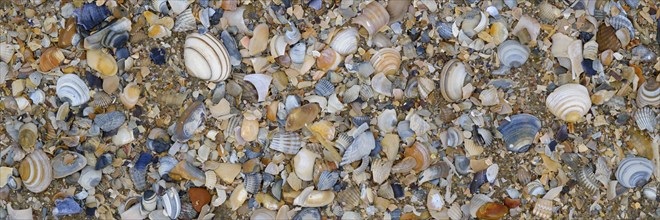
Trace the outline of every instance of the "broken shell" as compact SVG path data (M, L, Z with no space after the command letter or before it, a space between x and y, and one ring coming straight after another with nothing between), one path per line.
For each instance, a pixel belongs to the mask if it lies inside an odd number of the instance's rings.
M345 56L356 52L358 47L357 44L358 44L359 36L357 29L352 27L349 27L338 32L333 38L330 44L330 47L340 54Z
M78 182L83 188L87 190L91 190L95 188L95 187L99 185L102 179L102 172L99 170L94 169L94 167L90 166L86 166L81 172Z
M579 84L565 84L554 90L546 99L546 107L556 116L565 121L574 123L580 120L590 110L592 103L587 88Z
M387 75L394 74L398 72L402 59L400 53L396 49L392 48L383 48L378 51L375 55L371 57L370 62L376 71L376 73L383 73Z
M637 95L636 102L637 106L641 108L647 106L656 106L660 105L660 84L655 79L651 78L651 79L646 81L642 84L638 90Z
M184 1L180 0L167 0L170 7L170 11L172 15L177 15L185 11L192 2L193 1L187 0Z
M0 44L0 60L1 60L5 63L10 63L11 59L12 59L15 52L14 46L10 44L3 42L1 43Z
M476 216L480 219L501 219L509 213L509 208L503 204L499 203L491 202L489 202L480 207L477 211L477 215Z
M7 205L7 216L4 216L11 220L16 219L16 220L21 219L34 219L33 216L33 211L31 207L26 208L28 209L17 210L13 209L10 202Z
M127 109L131 109L138 103L140 96L141 90L140 92L140 87L135 83L130 83L126 85L119 97L122 103Z
M410 6L411 6L411 0L401 0L399 1L394 1L388 2L386 9L390 17L390 21L388 22L392 23L401 20L408 11Z
M308 104L298 107L290 111L286 119L286 131L296 131L301 129L307 125L312 123L316 118L320 111L319 105L315 103L308 103Z
M53 169L53 177L57 179L65 177L70 175L83 169L87 164L87 160L83 155L76 152L69 151L65 151L55 156L51 161L51 165Z
M462 22L460 27L462 32L464 32L467 36L471 38L477 34L485 29L488 25L488 19L486 15L481 11L477 9L474 9L464 14Z
M617 38L621 43L622 47L624 47L624 48L629 44L631 40L629 32L629 30L624 28L616 31L615 34Z
M42 192L47 189L51 182L53 178L53 172L50 159L48 157L42 150L36 150L31 153L27 155L25 159L21 162L18 170L22 181L25 188L32 192L37 193Z
M540 218L545 219L549 219L552 217L553 211L553 201L547 199L539 198L536 203L533 209L532 213Z
M458 129L454 127L450 127L449 129L440 133L440 139L444 147L452 147L456 148L457 147L463 143L463 136L462 132Z
M290 49L289 54L292 62L296 64L303 64L305 59L306 51L306 47L305 43L301 42L296 44Z
M172 139L178 142L185 142L191 138L194 134L197 129L204 123L206 115L206 109L203 103L198 101L191 104L181 115L177 121L174 128L175 130Z
M467 75L472 75L470 67L465 64L457 59L452 59L445 64L442 70L440 78L440 90L445 100L451 102L455 102L460 100L464 97L463 92L463 86L465 83Z
M313 190L313 186L305 188L294 200L292 204L304 207L320 207L328 205L334 201L335 195L332 191L319 191Z
M141 207L143 211L150 212L156 209L157 201L157 196L155 192L151 190L145 190L147 191L143 192L141 200Z
M657 187L651 186L649 185L651 184L648 184L643 188L642 193L646 198L652 201L655 201L657 198Z
M498 92L496 88L493 87L482 91L479 95L479 100L481 101L481 105L484 106L493 106L499 104L500 101L498 96Z
M193 17L192 9L187 9L178 15L177 14L176 20L172 29L172 31L177 32L184 32L192 30L195 30L196 26L196 21L194 15Z
M528 58L530 53L529 49L521 44L517 41L513 40L508 40L499 45L498 50L498 57L502 64L506 66L516 68L521 66L525 63Z
M512 31L513 34L519 37L519 41L524 43L528 43L535 42L541 30L541 24L535 19L527 15L523 15L515 26Z
M518 169L518 170L515 175L516 179L520 184L524 185L528 184L531 180L531 174L525 169Z
M609 19L609 23L614 29L619 30L623 28L624 28L628 29L630 37L630 39L634 39L635 33L635 31L632 23L625 15L621 14L618 15L614 16L613 16Z
M447 213L448 217L452 220L458 220L462 219L463 215L463 213L459 204L457 203L453 203L451 207L448 209Z
M83 104L90 100L89 89L85 83L77 75L73 74L65 74L58 79L56 87L56 92L58 97L62 100L69 103L73 106L78 106Z
M650 108L648 107L643 107L645 108L638 109L635 113L634 117L638 127L641 130L647 130L652 133L655 131L655 126L658 125L655 112Z
M645 158L639 157L629 157L622 160L619 164L615 175L620 184L625 187L630 188L641 187L647 184L651 177L654 169L654 165L653 162Z
M416 142L410 147L405 149L404 154L407 157L411 157L415 159L416 163L415 167L413 169L417 171L421 171L426 169L430 166L431 160L430 153L428 149L425 145L420 142Z
M583 168L579 170L577 174L579 183L585 187L590 193L598 193L599 191L599 186L594 174L591 168L587 167L583 167Z
M393 87L392 82L388 79L384 73L379 73L374 76L371 81L371 86L373 87L373 91L374 91L380 94L390 97L392 96Z
M131 29L131 21L127 18L121 18L109 25L89 36L84 39L84 48L89 50L92 49L101 49L102 47L111 48L119 48L123 47L128 40L129 36L129 32Z
M621 47L621 43L616 36L616 31L613 27L609 26L604 25L606 24L602 24L598 27L598 31L596 35L596 41L598 44L599 48L598 52L601 53L604 51L608 50L617 51Z
M39 137L39 133L37 127L34 123L25 123L19 128L18 135L18 140L19 144L23 150L29 153L29 152L33 152L36 144Z
M335 147L342 153L349 147L354 140L354 138L346 133L343 133L339 134L337 139L335 142Z
M299 178L304 181L311 181L313 178L313 172L315 160L321 157L313 152L303 147L296 155L293 159L293 164L295 172L298 177Z
M271 82L273 78L271 76L263 74L249 74L244 77L244 80L249 82L252 83L257 90L258 96L258 102L262 102L265 101L268 96L269 89Z
M547 1L543 1L538 7L539 7L539 16L544 22L549 23L553 23L560 15L561 17L561 10L556 7Z
M325 170L320 174L317 185L317 190L327 190L332 189L335 184L339 179L339 174L336 172L332 172Z
M230 55L224 45L214 37L207 33L203 35L196 33L192 33L186 37L184 49L184 59L187 72L191 75L195 77L203 80L215 82L222 81L228 78L231 72L231 64L229 59Z
M375 140L373 135L371 131L366 131L356 137L354 141L347 148L343 154L340 165L342 166L362 159L364 157L370 154L372 150L376 147L375 144Z
M586 59L593 60L597 60L598 56L598 43L594 40L592 40L584 44L583 49L583 57Z
M132 130L129 130L127 126L123 126L118 129L116 134L112 137L112 143L116 145L116 146L120 146L128 144L135 140L134 137Z
M320 52L320 56L316 58L316 64L318 68L325 71L330 70L336 70L342 60L341 55L335 51L335 50L329 47Z
M393 132L398 122L396 112L394 109L388 109L383 111L382 111L378 117L377 116L378 123L377 121L378 128L382 131L386 133Z
M377 158L379 159L374 159L371 164L372 177L374 182L378 184L382 184L385 180L387 180L390 175L393 163L393 161L381 158Z
M489 30L489 33L492 37L492 41L497 45L503 43L508 37L509 32L508 31L506 24L503 22L494 22L491 26Z
M541 121L536 117L532 115L526 114L518 114L510 117L510 120L503 121L497 129L502 135L506 145L506 148L511 151L521 153L527 151L533 142L537 134L541 128Z
M483 194L475 194L470 201L469 206L469 212L471 216L476 217L477 217L477 212L479 209L481 207L487 203L492 202L494 201L488 196Z
M165 210L165 214L172 219L177 219L181 213L182 207L181 201L178 193L176 189L174 188L169 188L163 196L161 196L162 205Z
M299 30L294 23L289 23L285 28L284 34L285 40L289 45L292 45L298 42L302 37L302 36Z
M288 44L286 41L285 37L280 35L274 35L270 40L269 48L271 56L276 57L278 57L282 56L286 54L286 47Z
M444 178L448 176L450 172L451 168L450 167L446 162L442 161L442 162L430 167L422 172L419 177L418 180L419 184L422 184L429 181L440 178Z
M99 49L95 49L93 50L88 50L86 54L87 58L87 63L89 67L98 72L104 77L112 76L116 75L118 71L118 67L117 62L113 56Z
M246 10L245 6L242 6L237 8L234 10L225 11L222 18L226 19L229 26L234 26L238 29L240 33L251 35L252 33L248 28L245 23L244 16L244 11Z
M386 9L378 2L375 1L370 3L364 8L362 10L361 14L356 17L352 19L352 23L360 25L367 30L367 31L371 37L380 30L384 26L389 22L390 16Z
M253 211L250 217L250 220L263 220L276 219L277 212L263 208L261 208Z
M432 188L429 192L427 196L426 205L429 210L434 211L439 211L443 209L445 204L445 202L442 195L441 195L439 190L435 188Z
M56 47L50 47L42 52L39 62L39 71L43 72L47 72L59 66L65 58L64 55L60 49Z
M251 174L246 174L244 180L245 189L248 193L253 194L257 193L259 191L263 178L261 174L259 173L253 173Z
M253 36L250 40L248 46L248 52L250 56L253 56L258 54L266 50L268 46L269 28L268 24L262 23L261 23L254 28L253 32Z
M292 220L321 220L322 218L321 213L318 208L314 208L308 207L309 208L304 208L301 210L297 212L295 216L293 216ZM279 218L278 218L276 219L281 219Z
M465 156L461 155L458 155L454 157L454 165L458 174L464 175L468 174L468 173L470 169L470 159Z
M546 192L542 183L537 178L537 180L530 182L526 185L526 187L528 194L533 196L542 195L546 193Z
M74 11L74 15L76 16L77 20L77 24L85 30L90 31L96 26L103 22L112 12L104 5L99 5L92 3L85 3L79 8Z
M279 132L274 134L271 141L269 147L274 150L287 154L297 154L304 145L305 144L302 138L298 133L292 132Z

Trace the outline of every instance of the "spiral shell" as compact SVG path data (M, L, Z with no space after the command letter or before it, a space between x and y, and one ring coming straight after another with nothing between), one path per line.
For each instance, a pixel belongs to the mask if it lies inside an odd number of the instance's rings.
M304 146L304 142L299 134L294 132L279 132L274 134L271 141L269 147L274 150L287 154L297 154L300 149Z
M376 71L376 73L393 74L397 73L399 69L402 60L400 53L396 49L390 48L383 48L378 51L375 55L371 57L370 61L372 65Z
M586 59L592 60L596 60L598 57L598 44L595 40L591 40L583 45L583 57Z
M650 79L643 83L638 90L637 94L636 103L638 107L642 108L646 106L656 106L660 105L660 84L654 79Z
M530 50L525 46L524 46L515 40L508 40L499 45L498 50L498 57L503 65L510 67L515 67L515 68L519 67L526 62L529 56Z
M583 186L591 193L598 193L599 191L599 186L594 174L591 168L587 167L583 167L583 168L579 170L577 174L579 183Z
M620 184L625 187L628 188L642 187L642 186L646 185L651 177L654 169L654 165L653 162L645 158L639 157L629 157L622 160L619 164L615 175Z
M83 104L90 100L89 89L83 80L74 74L65 74L58 79L56 87L56 93L59 98L64 101L69 103L73 106L78 106Z
M452 59L445 64L442 70L440 78L440 90L442 95L446 101L453 102L460 101L463 97L463 91L462 89L465 83L467 76L472 74L472 71L469 66L457 59Z
M367 30L367 31L371 37L380 30L384 26L389 22L390 16L386 9L377 1L372 1L374 2L369 3L366 7L362 9L362 13L356 17L352 19L352 23L360 25Z
M541 198L539 199L538 199L533 209L532 213L542 219L549 219L552 217L553 211L553 201L551 200Z
M357 52L357 47L359 36L357 29L352 27L349 27L338 32L333 38L330 44L330 47L340 54L345 56Z
M546 99L546 106L554 115L567 122L577 122L590 110L592 103L587 88L579 84L565 84L554 90Z
M642 130L647 130L653 134L655 130L655 126L658 125L656 117L656 114L651 108L647 107L643 107L645 108L638 109L635 113L634 118L636 122L639 129Z
M510 117L510 120L506 120L501 123L497 130L501 133L506 145L506 148L511 151L521 153L527 151L533 142L537 134L541 128L541 121L536 117L532 115L526 114L518 114Z
M538 6L539 8L539 17L544 21L548 23L553 23L561 14L561 10L556 7L550 3L546 1L544 1Z
M196 33L192 33L186 37L184 49L184 59L187 71L191 75L200 79L208 81L216 82L224 80L228 78L231 72L231 64L229 59L229 55L223 44L219 40L207 33L203 35Z
M20 126L18 133L18 141L23 150L27 152L33 152L37 141L39 137L39 133L37 127L34 123L26 123Z
M60 49L56 47L50 47L42 52L39 62L39 71L43 72L47 72L59 66L60 64L64 59L64 55Z
M377 158L379 159L374 159L371 164L372 177L374 182L378 184L382 184L385 180L387 180L390 175L393 163L393 161L388 160L384 158Z
M53 178L53 173L50 159L48 157L42 150L36 150L26 156L26 158L21 161L19 168L19 173L26 189L30 191L35 193L39 193L47 189L50 184Z
M196 21L194 15L193 17L192 9L189 8L182 12L181 14L177 15L176 20L172 29L172 31L177 32L183 32L193 30L196 28Z

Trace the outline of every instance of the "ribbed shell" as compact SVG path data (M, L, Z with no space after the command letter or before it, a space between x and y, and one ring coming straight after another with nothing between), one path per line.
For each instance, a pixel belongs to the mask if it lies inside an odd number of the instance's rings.
M245 176L245 180L244 184L245 186L245 190L249 193L254 194L258 192L261 185L261 183L263 179L262 174L258 173L253 173L251 174L246 174Z
M339 174L336 172L331 172L326 170L321 173L318 180L317 186L317 190L327 190L332 189L332 188L335 184L339 178Z
M455 102L460 100L463 98L462 89L467 75L471 73L471 69L461 61L457 59L452 59L445 64L442 70L440 78L440 90L445 100L451 102Z
M508 150L519 153L527 151L533 142L537 134L541 128L541 121L535 116L527 114L518 114L510 117L510 121L504 120L497 129L501 133L506 145L505 145Z
M340 133L336 141L335 142L335 147L341 152L339 153L343 153L348 146L353 142L354 138L346 133Z
M393 161L388 160L384 158L380 158L378 159L374 159L371 164L371 170L374 183L381 184L386 180L387 180L390 175L392 169Z
M583 49L583 57L586 59L592 60L596 60L598 57L598 43L594 40L592 40L584 44Z
M378 51L375 55L371 57L370 61L376 72L374 73L394 74L398 72L402 59L400 53L396 49L390 48L383 48Z
M51 182L53 178L53 174L52 169L51 162L47 155L41 150L36 150L31 153L24 158L21 162L18 170L24 185L26 189L32 192L37 193L42 192L47 189Z
M224 80L228 78L231 72L231 66L228 53L223 44L219 40L207 33L203 35L196 33L192 33L186 37L184 49L184 60L188 74L194 76L203 80L216 82Z
M370 36L377 32L390 21L390 16L386 9L377 1L373 1L363 8L361 14L356 17L352 19L352 23L360 25L367 30Z
M90 100L89 89L83 80L75 74L65 74L58 79L56 87L56 92L58 97L62 100L68 102L73 106L78 106L83 104Z
M597 193L599 192L599 188L598 183L593 172L590 168L586 167L583 167L582 169L578 171L578 180L580 184L584 187L591 193Z
M356 186L348 186L347 188L343 190L338 193L336 198L339 203L339 204L343 204L345 208L351 209L359 204L360 198L360 191L358 187Z
M457 203L453 203L451 207L448 209L447 213L448 217L452 220L458 220L462 219L463 215L460 205Z
M196 28L196 21L194 15L193 17L192 9L189 8L177 16L172 31L177 32L183 32L193 30Z
M469 206L470 215L473 217L477 217L476 212L477 214L478 209L485 204L493 201L489 196L482 194L475 194L470 201Z
M477 144L472 140L470 139L466 139L468 140L465 140L464 148L465 148L466 155L470 157L480 155L484 150L482 147Z
M544 21L548 23L552 23L553 22L561 15L561 11L558 8L546 1L544 1L538 6L539 8L539 18Z
M628 29L630 34L630 38L633 39L635 35L635 31L632 23L625 15L621 14L614 16L609 19L609 22L612 27L617 30L624 28Z
M271 149L287 154L297 154L300 149L304 146L304 142L302 138L298 133L292 132L279 132L274 134L271 141L270 146Z
M316 83L315 88L315 93L322 96L327 97L331 95L335 92L335 88L333 84L328 80L324 79L321 79Z
M647 107L643 107L645 108L638 109L635 113L634 117L637 125L640 130L647 130L652 133L655 131L655 126L658 125L656 117L656 114L651 108Z
M0 60L1 60L6 63L10 63L11 60L15 52L14 47L13 45L12 45L4 42L0 43Z
M97 91L94 95L94 105L97 107L105 108L106 107L113 103L114 99L113 97L106 93L102 91Z
M653 162L645 158L637 157L629 157L624 159L620 162L615 175L620 184L625 187L630 188L641 187L645 185L650 179L654 169L654 165Z
M359 91L360 97L364 100L368 100L374 96L375 96L375 93L370 85L365 84L361 84L360 93Z
M534 215L542 219L549 219L552 217L553 211L553 201L551 200L539 198L536 203L532 212Z
M546 192L542 183L537 179L537 180L530 182L526 185L526 187L528 194L533 195L531 196L542 195L546 193Z
M606 24L600 24L596 37L596 41L598 44L599 48L598 52L600 53L607 50L611 50L615 52L621 47L621 43L617 37L616 36L616 31L613 27L605 25Z
M515 40L507 40L498 46L498 57L502 64L506 66L513 67L519 67L526 62L529 56L530 50L519 42Z
M592 103L587 88L579 84L565 84L554 90L546 99L546 106L552 114L567 122L576 122L590 110Z
M641 108L648 105L653 107L660 105L660 83L656 82L655 79L650 79L642 84L640 88L638 89L637 96L636 100L637 106Z
M357 47L359 36L357 29L352 27L350 27L345 29L338 32L333 38L330 44L330 47L340 54L345 56L357 52Z
M375 140L373 136L372 132L367 131L359 135L344 152L340 165L342 166L349 163L362 159L362 157L367 156L375 147Z

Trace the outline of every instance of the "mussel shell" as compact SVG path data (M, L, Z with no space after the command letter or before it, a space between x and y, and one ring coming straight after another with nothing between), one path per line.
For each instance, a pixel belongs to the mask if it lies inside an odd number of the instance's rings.
M25 188L32 192L37 193L42 192L47 189L51 182L53 178L53 171L50 160L46 154L41 150L36 150L31 153L24 158L21 162L18 170L22 181Z
M104 5L99 6L94 3L87 3L82 5L82 7L75 10L74 14L77 18L77 24L84 29L88 31L104 21L111 13L109 9Z
M70 151L65 151L55 156L51 161L51 165L53 169L53 177L57 179L58 178L62 178L70 175L83 169L87 164L87 160L83 155L76 152Z
M541 121L535 116L528 114L518 114L510 117L510 120L503 121L497 129L502 135L508 150L519 153L526 152L534 141L535 137L541 128Z
M56 93L59 98L64 101L69 102L73 106L78 106L83 104L90 100L89 89L83 80L75 74L65 74L58 79L56 87Z
M195 130L203 124L204 124L206 116L206 109L203 103L198 101L191 104L182 114L177 121L175 125L175 130L172 139L179 142L184 142L190 139L194 134Z
M632 188L645 186L653 174L654 166L653 162L645 158L639 157L629 157L622 160L619 164L615 175L617 179L621 185L627 188Z

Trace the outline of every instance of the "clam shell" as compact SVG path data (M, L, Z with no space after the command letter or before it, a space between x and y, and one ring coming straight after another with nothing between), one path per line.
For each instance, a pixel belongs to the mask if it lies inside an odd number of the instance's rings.
M343 207L350 209L357 206L360 202L360 191L358 187L353 185L350 185L343 190L338 193L337 198L338 203L343 205Z
M205 119L206 115L206 108L202 102L194 102L184 111L177 121L174 128L175 130L172 139L179 142L185 142L191 138L194 134L198 127L204 124Z
M476 214L479 208L485 204L489 202L493 202L493 201L489 196L482 194L475 194L470 201L469 206L469 210L470 214L472 217L476 217L477 216Z
M118 70L118 66L117 62L113 56L99 49L94 49L92 50L88 50L86 54L87 58L87 63L89 67L98 72L104 77L113 76L117 74Z
M428 147L420 142L415 142L412 146L405 149L404 154L407 157L411 157L415 159L416 163L415 167L413 169L418 172L426 169L430 166L431 160L430 152L429 151Z
M434 188L432 188L429 192L427 196L426 205L429 210L435 211L439 211L443 209L445 204L443 197L438 189Z
M529 182L526 186L526 191L527 189L528 194L533 196L542 195L546 193L546 191L544 188L543 184L537 178L537 180Z
M647 184L653 173L654 167L653 162L645 158L637 157L629 157L622 160L619 164L615 175L620 184L625 187L629 188L641 187Z
M654 201L657 199L657 195L658 191L657 192L657 187L650 186L650 183L643 188L642 193L646 198L652 201Z
M502 135L508 150L519 153L526 152L534 141L535 137L541 128L541 121L536 117L532 115L526 114L518 114L510 117L510 120L503 121L497 129Z
M590 110L592 103L587 88L579 84L566 84L559 87L549 94L546 100L546 106L554 115L567 122L577 122Z
M393 86L392 82L388 79L384 73L379 73L373 77L371 81L371 85L374 91L380 94L390 97L392 96Z
M591 40L583 45L583 57L586 59L593 60L597 60L598 58L598 44L595 40Z
M131 109L138 103L140 96L141 90L137 83L129 83L124 88L119 96L119 98L121 102L127 109Z
M625 15L621 14L615 16L613 16L609 19L609 23L614 29L619 30L623 28L625 28L629 30L630 39L634 39L635 33L635 31L632 23Z
M89 190L93 189L97 186L98 186L102 179L102 172L99 170L94 169L94 167L90 166L86 166L82 171L78 180L78 183L85 189Z
M375 147L375 140L372 132L368 131L364 132L355 138L355 139L347 148L344 153L340 164L341 166L360 160L365 156L369 155Z
M418 181L420 185L426 182L436 179L441 178L445 178L449 175L451 168L447 163L443 161L435 165L430 167L422 172L419 177Z
M579 170L577 174L579 183L583 186L591 193L598 193L599 191L599 186L594 174L591 168L587 167L583 167L583 168Z
M318 208L313 208L307 207L309 208L304 208L301 210L297 212L295 216L293 216L292 220L321 220L321 213ZM279 219L281 218L276 218Z
M14 46L10 44L3 42L1 43L0 44L0 60L1 60L5 63L9 64L15 52Z
M250 174L246 174L245 177L244 181L245 189L248 193L253 194L257 193L259 191L263 178L261 174L259 173L254 173Z
M642 84L638 90L637 94L636 103L638 107L642 108L646 106L656 106L660 105L660 84L655 79L651 79L646 81Z
M286 46L288 45L284 36L275 34L270 40L269 48L271 56L275 57L279 57L285 55L286 50Z
M89 36L84 39L84 48L88 50L97 49L101 49L102 47L113 48L119 48L123 47L128 40L129 36L129 31L131 31L131 27L132 23L128 18L121 18L109 25Z
M531 180L531 174L525 169L518 169L515 175L516 179L520 184L524 185L528 184Z
M21 162L18 170L22 181L25 188L32 192L37 193L42 192L47 189L51 182L53 178L53 171L50 160L46 154L41 150L36 150L26 156Z
M303 147L305 143L302 138L298 133L292 132L279 132L274 134L271 141L269 147L274 150L287 154L297 154L302 147Z
M654 133L655 129L655 126L659 124L658 123L656 118L656 114L652 109L648 107L643 107L645 108L638 109L635 113L634 117L638 127L641 130L647 130L651 133Z
M556 7L547 1L543 1L538 7L539 8L539 12L538 16L542 20L547 23L553 23L560 15L561 17L561 10Z
M386 9L378 2L374 1L374 2L369 3L366 7L362 9L361 14L356 17L352 19L352 23L360 25L367 30L367 31L371 37L380 30L384 26L389 22L390 16Z
M379 159L374 159L371 164L371 169L373 181L378 184L382 184L385 180L387 180L390 175L393 163L393 161L388 160L384 158L377 158Z
M90 100L89 89L83 80L74 74L65 74L58 79L56 87L56 93L59 98L64 101L69 103L73 106L78 106L83 104Z
M42 89L38 89L33 92L29 94L30 100L32 100L32 103L35 104L40 104L45 102L46 98L46 96Z
M224 45L214 37L207 33L203 35L196 33L191 33L186 38L183 55L187 72L191 75L195 77L203 80L215 82L222 81L228 78L231 72L231 64L229 59L230 55Z
M462 219L463 215L460 205L457 203L453 203L449 209L448 208L447 214L450 220L458 220Z
M97 116L94 118L94 124L98 125L100 129L106 132L108 132L114 130L118 128L125 122L126 118L126 117L122 112L116 111L106 113L102 114L95 115Z
M479 95L479 97L482 106L493 106L499 104L500 101L498 96L498 92L496 88L492 87L491 88L483 90L482 91Z
M293 159L293 164L295 172L298 177L299 178L304 181L311 181L313 178L313 172L315 160L321 156L303 147L296 155Z
M465 64L457 59L452 59L445 64L442 70L440 78L440 90L445 100L451 102L455 102L461 100L463 97L463 91L462 89L467 76L469 73L471 76L471 71L470 67Z
M598 27L598 31L596 35L596 41L598 44L599 48L598 52L601 53L604 51L608 50L617 51L621 47L621 43L616 36L616 31L613 27L609 26L604 25L606 24L602 24Z
M469 139L467 139L466 141L465 139L464 149L465 147L466 156L472 157L473 156L477 156L481 154L484 150L483 147L482 147L478 145L473 141Z
M167 1L169 0L151 0L151 7L156 11L161 13L168 14L169 12L169 7Z
M244 76L244 80L249 82L252 83L257 90L258 98L258 102L262 102L265 101L268 96L270 85L273 79L270 75L260 74L256 73L258 74L251 74Z
M126 125L124 125L119 128L114 136L112 136L112 143L117 146L122 146L130 143L135 140L133 133L133 131L129 129Z
M333 172L325 170L320 174L317 185L317 190L327 190L332 189L332 188L339 179L339 175L337 172Z
M335 35L330 43L330 47L340 54L345 56L356 52L358 47L357 46L359 38L358 30L354 27L350 27L340 31Z
M534 206L532 213L536 216L542 219L549 219L552 217L553 211L553 201L547 199L539 198Z
M516 68L521 66L525 63L529 56L530 50L525 46L524 46L515 40L508 40L499 45L498 50L498 57L500 61L501 61L503 65Z
M443 22L439 22L436 24L436 28L439 35L442 39L448 40L452 38L453 37L452 30L452 25L451 23Z
M303 64L305 59L306 51L306 46L304 42L301 42L296 44L290 49L289 54L292 62L296 64Z
M391 74L396 74L399 70L400 65L402 60L400 53L396 49L392 48L382 48L375 54L371 57L370 62L376 71L376 73L383 73L388 75Z
M440 133L440 139L444 147L453 147L455 148L459 146L463 143L463 136L462 132L458 129L454 127L450 127L449 129Z
M470 159L465 156L461 155L458 155L454 157L454 167L456 168L456 172L462 175L467 175L470 169Z
M377 123L378 127L382 132L389 133L394 131L398 122L396 112L396 110L392 109L387 109L383 111L382 111L378 117L377 118L378 122Z
M322 96L327 97L335 93L335 88L333 84L328 80L324 79L321 79L316 83L315 88L315 93Z
M25 124L21 125L18 131L18 142L22 149L27 152L31 152L35 150L35 146L39 137L39 133L37 127L34 123L23 123Z
M478 128L477 131L477 135L475 135L477 142L478 143L484 146L488 146L493 142L493 138L494 138L492 134L489 130L482 128Z
M94 101L93 99L94 106L104 108L108 106L114 102L114 98L105 92L101 91L97 91L94 95Z
M184 11L178 15L177 15L172 31L177 32L184 32L197 29L196 28L196 21L194 15L193 17L192 9L189 8Z
M263 208L258 209L254 210L250 216L250 220L263 220L276 219L277 212Z
M176 189L174 188L169 188L163 196L161 196L162 205L165 210L165 214L172 219L177 219L181 213L182 207L181 201L178 193Z
M313 186L305 188L294 200L292 204L304 207L320 207L328 205L334 201L335 195L333 191L321 191L313 190Z
M39 60L39 71L43 72L47 72L59 66L64 60L64 55L60 49L56 47L50 47L42 52L41 56Z
M325 71L330 70L336 70L342 60L341 55L338 53L333 49L329 47L320 52L320 56L316 58L316 64L318 68Z
M51 165L53 169L53 177L57 179L65 177L70 175L83 169L87 164L87 160L83 155L76 152L70 151L65 151L55 156L51 161Z
M392 1L388 2L386 9L389 15L390 19L389 23L392 23L401 20L405 15L408 11L411 4L411 0L400 0L398 1Z

